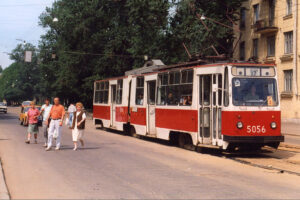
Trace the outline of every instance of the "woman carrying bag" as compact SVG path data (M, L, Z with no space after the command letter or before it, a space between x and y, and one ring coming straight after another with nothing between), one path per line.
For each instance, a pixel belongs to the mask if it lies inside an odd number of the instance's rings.
M76 151L78 147L77 142L80 141L82 147L84 146L83 135L84 133L86 116L85 112L83 110L83 105L81 102L77 102L79 103L76 103L76 112L73 113L72 128L71 126L72 132L72 137L74 145L74 149L72 150Z

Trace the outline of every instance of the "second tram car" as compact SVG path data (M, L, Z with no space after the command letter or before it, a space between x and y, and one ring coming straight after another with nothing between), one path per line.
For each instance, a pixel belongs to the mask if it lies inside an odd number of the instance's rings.
M133 134L173 141L177 143L182 147L186 145L218 147L224 149L247 146L259 148L266 145L277 148L280 142L284 141L284 137L281 133L281 118L276 69L275 65L265 64L239 63L217 63L219 64L163 66L154 71L110 79L95 81L93 117L95 125L123 131L129 131Z

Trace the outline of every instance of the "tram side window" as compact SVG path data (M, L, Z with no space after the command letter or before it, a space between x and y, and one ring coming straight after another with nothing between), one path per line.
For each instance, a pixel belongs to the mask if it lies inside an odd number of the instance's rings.
M143 105L144 93L144 77L137 77L136 82L136 105Z
M216 100L217 96L215 91L213 91L213 98L212 96L213 100L213 104L215 107L216 103L217 99ZM217 81L216 74L214 74L213 76L212 74L213 80L213 85L215 85Z
M218 105L221 106L222 104L222 76L220 73L218 76Z
M108 98L109 82L107 81L103 82L100 82L96 83L95 94L95 103L100 103L107 104L108 102Z
M180 72L178 71L174 72L170 72L169 75L169 83L167 87L167 97L166 101L167 105L178 105L179 101L180 93Z
M122 104L122 97L123 83L123 79L119 80L117 82L117 97L116 104Z
M203 85L204 89L203 94L203 104L206 106L211 104L211 92L212 80L212 76L210 75L204 75L203 78Z
M160 105L175 105L188 106L192 104L192 100L193 80L193 70L184 70L182 71L178 71L161 74L158 77L158 87L157 104Z
M192 103L193 85L193 70L183 70L181 73L181 80L180 97L180 105L183 106L190 106Z
M162 74L158 75L158 87L157 104L160 105L165 105L166 101L166 90L168 83L168 74L166 73L167 74Z
M228 106L229 104L229 86L228 73L228 69L226 66L224 76L224 106Z

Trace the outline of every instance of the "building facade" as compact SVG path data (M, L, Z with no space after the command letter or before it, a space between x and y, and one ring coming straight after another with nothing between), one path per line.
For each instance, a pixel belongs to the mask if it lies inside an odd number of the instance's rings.
M300 120L300 34L300 28L299 24L300 18L298 0L249 0L244 2L240 10L240 20L238 25L236 25L236 29L241 31L236 31L236 39L234 43L234 59L241 60L255 60L262 63L273 63L277 64L278 76L279 93L281 101L282 118L291 120L295 119Z

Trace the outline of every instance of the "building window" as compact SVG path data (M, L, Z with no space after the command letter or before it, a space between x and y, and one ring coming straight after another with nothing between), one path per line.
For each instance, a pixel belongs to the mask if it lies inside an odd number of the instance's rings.
M240 52L239 50L240 54L240 60L245 60L245 42L241 42L240 45Z
M254 23L256 23L259 19L259 4L257 4L253 6L253 10L254 14L253 12L254 16L253 14L254 18Z
M288 32L284 33L285 43L285 54L291 54L293 50L293 31Z
M144 93L144 78L143 76L141 77L137 77L136 82L136 105L143 105Z
M258 58L258 39L253 39L253 57Z
M241 8L240 11L240 28L245 28L246 16L246 9L245 8Z
M275 11L275 0L269 0L269 26L273 26L274 25Z
M288 15L292 14L292 0L286 0L286 15Z
M292 92L293 75L293 70L284 70L284 91L287 92Z
M270 57L275 56L275 36L271 36L267 38L267 56Z

